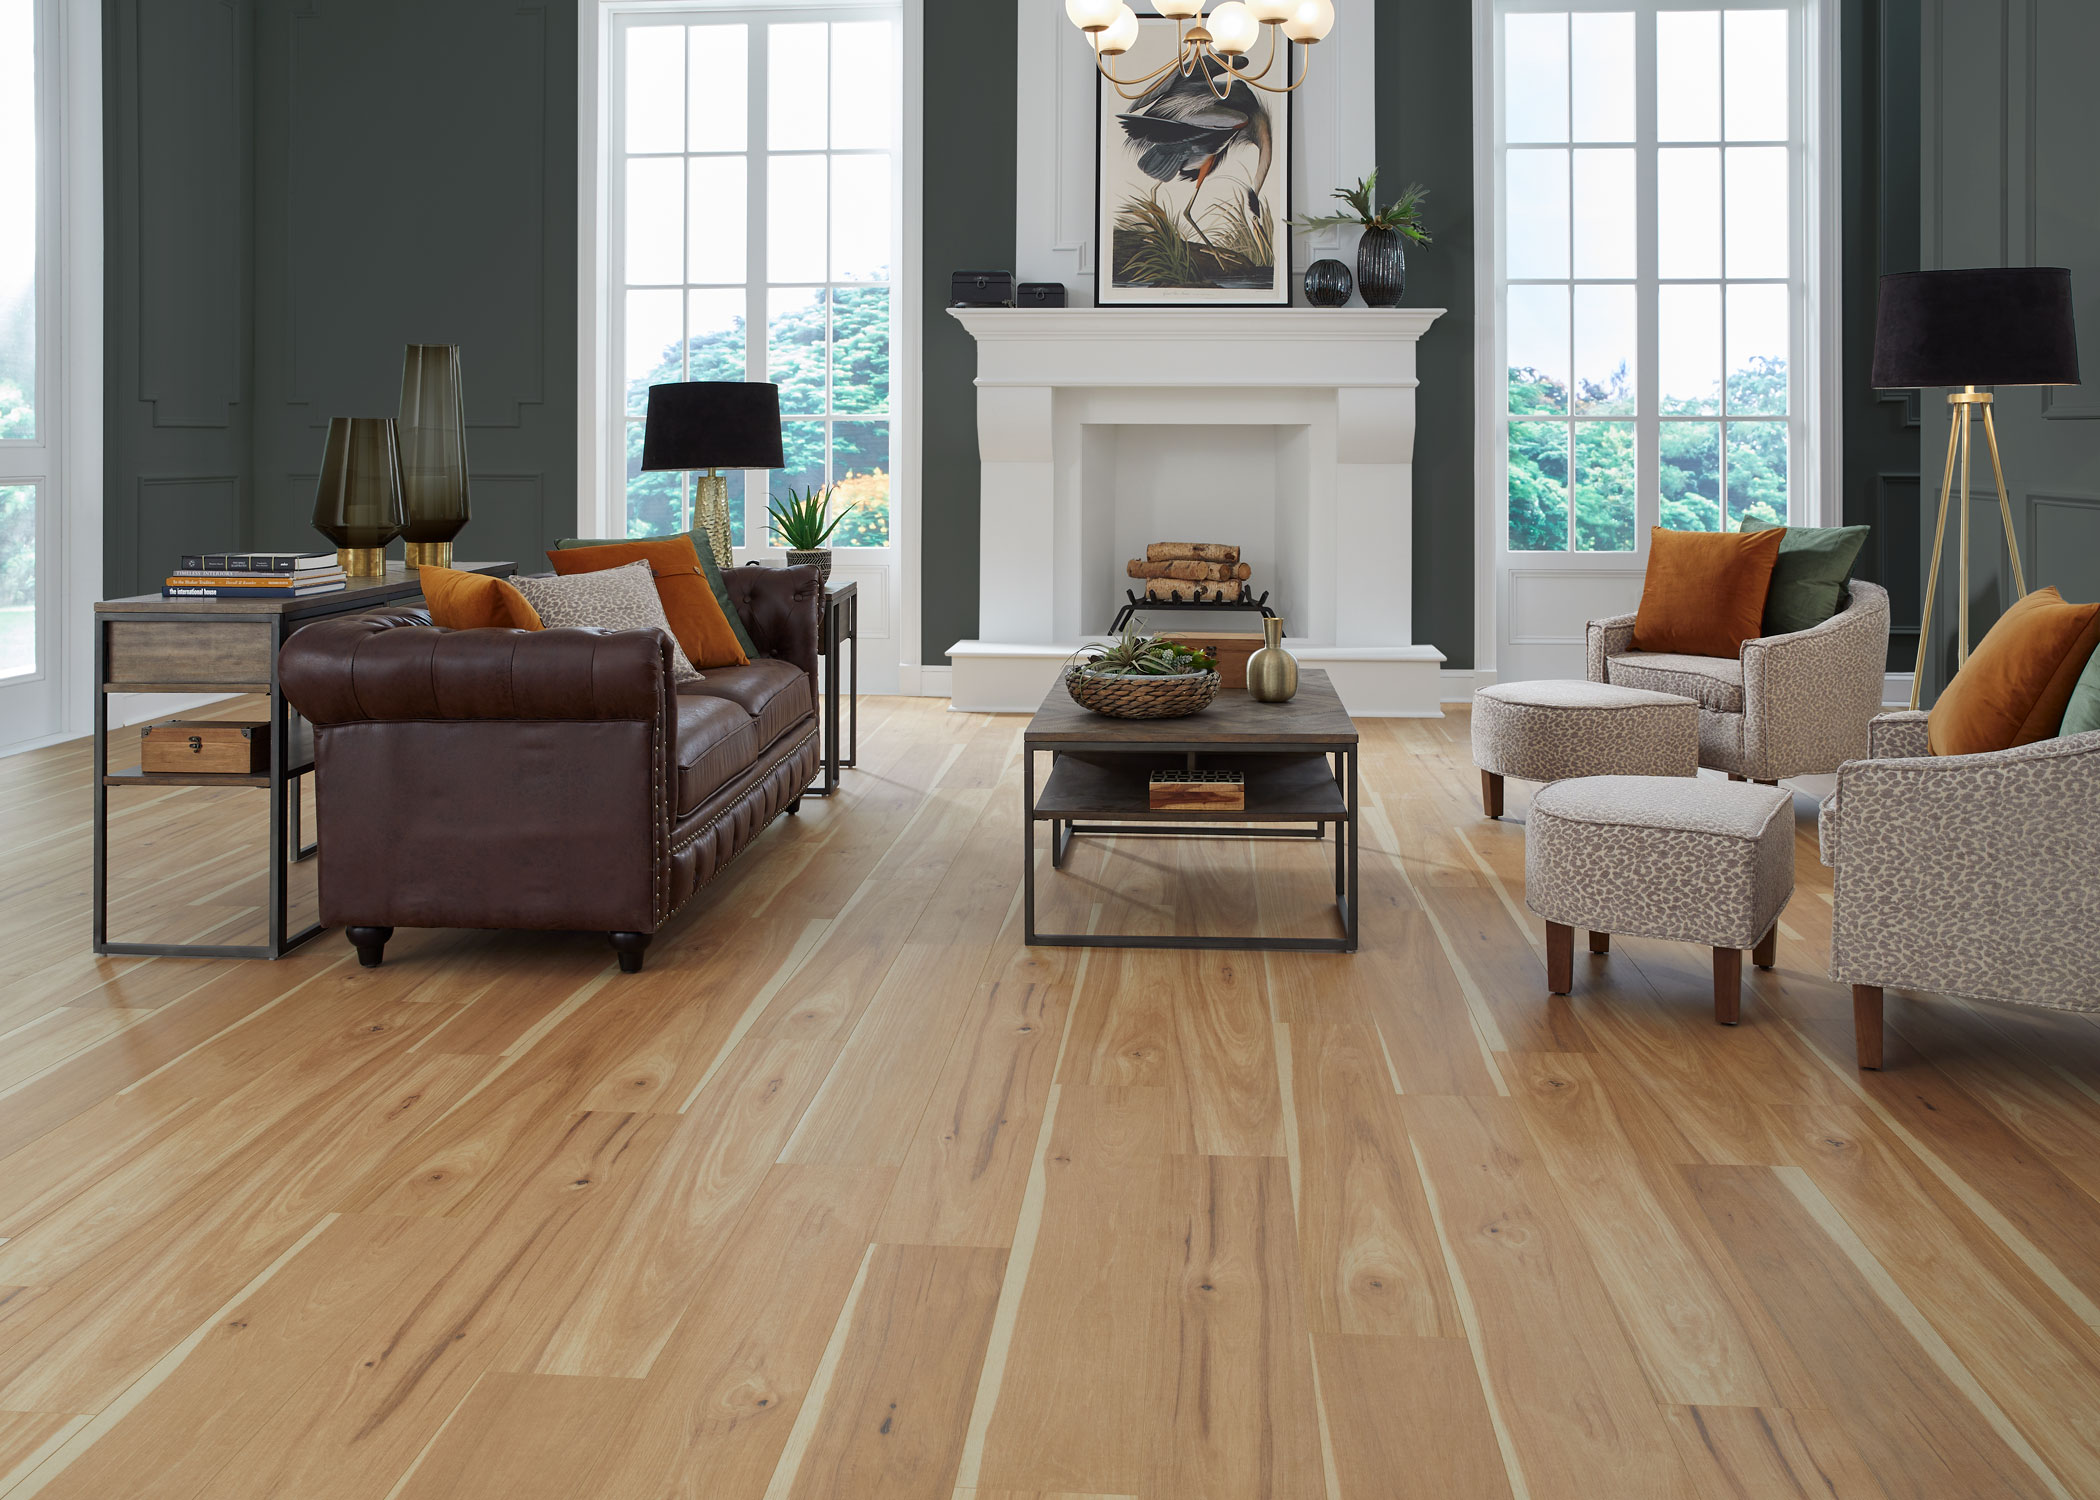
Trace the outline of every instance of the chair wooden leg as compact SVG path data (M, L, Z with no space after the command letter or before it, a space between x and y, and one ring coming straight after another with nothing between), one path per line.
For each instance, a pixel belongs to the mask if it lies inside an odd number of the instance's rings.
M1549 993L1565 995L1571 992L1573 967L1572 926L1550 922L1546 923L1548 984Z
M1760 969L1772 969L1776 963L1777 935L1777 920L1753 950L1753 963Z
M1739 1020L1741 984L1742 953L1740 949L1715 947L1713 951L1714 997L1715 1019L1718 1025L1736 1025Z
M1738 783L1743 782L1748 779L1737 773L1729 772L1727 775L1729 781Z
M1608 954L1610 947L1610 933L1591 930L1588 936L1588 945L1590 953L1599 955Z
M1481 772L1482 802L1485 815L1491 818L1501 818L1504 811L1504 776L1484 769Z
M1861 1069L1879 1070L1883 1064L1883 990L1881 986L1854 984L1852 990L1857 1064Z

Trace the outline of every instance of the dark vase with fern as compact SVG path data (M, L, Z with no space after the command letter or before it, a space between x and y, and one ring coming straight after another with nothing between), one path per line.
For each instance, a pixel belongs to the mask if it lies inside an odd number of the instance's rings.
M1301 218L1295 223L1305 230L1355 227L1361 230L1356 259L1356 286L1366 305L1374 307L1397 307L1405 292L1405 244L1428 244L1431 237L1421 223L1420 208L1427 191L1417 183L1409 186L1381 210L1374 205L1378 172L1374 171L1351 188L1338 188L1330 195L1346 204L1347 212Z
M828 581L832 566L832 552L826 544L852 508L851 503L841 508L836 516L829 513L835 486L819 488L813 485L800 494L790 486L785 500L770 496L768 509L772 532L786 550L786 561L789 566L806 565L817 567L820 584Z

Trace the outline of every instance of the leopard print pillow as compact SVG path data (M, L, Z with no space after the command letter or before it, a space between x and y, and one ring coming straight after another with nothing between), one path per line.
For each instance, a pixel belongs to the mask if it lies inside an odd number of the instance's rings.
M519 576L510 580L533 607L545 628L592 627L613 630L654 628L670 639L674 682L683 683L704 680L677 643L658 596L651 566L646 560L624 566L565 576Z

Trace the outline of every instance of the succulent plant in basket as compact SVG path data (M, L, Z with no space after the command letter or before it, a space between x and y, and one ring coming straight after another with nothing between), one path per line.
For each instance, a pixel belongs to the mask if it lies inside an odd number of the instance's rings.
M819 570L820 583L827 580L832 566L832 553L826 544L853 507L850 502L840 508L836 515L830 514L831 501L837 486L821 487L813 485L800 493L790 486L785 499L770 495L768 509L772 531L786 550L788 565L813 565Z
M1112 643L1085 646L1067 665L1064 682L1072 699L1089 710L1119 718L1158 718L1184 716L1207 708L1220 686L1215 660L1209 653L1164 637L1147 637L1128 632Z

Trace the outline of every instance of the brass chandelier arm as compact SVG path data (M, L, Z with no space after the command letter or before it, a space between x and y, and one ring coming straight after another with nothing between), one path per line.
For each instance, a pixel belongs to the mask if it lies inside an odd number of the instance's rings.
M1176 68L1185 76L1193 75L1205 58L1219 61L1220 69L1203 68L1204 80L1215 98L1225 100L1234 82L1274 94L1294 92L1309 76L1309 43L1302 44L1308 51L1295 80L1280 85L1263 82L1274 67L1281 45L1278 41L1280 24L1269 23L1269 52L1259 73L1246 73L1233 69L1209 41L1207 33L1193 39L1178 23L1176 56L1138 78L1124 79L1111 70L1104 58L1096 51L1097 72L1126 100L1134 100ZM1288 77L1287 52L1285 70Z

